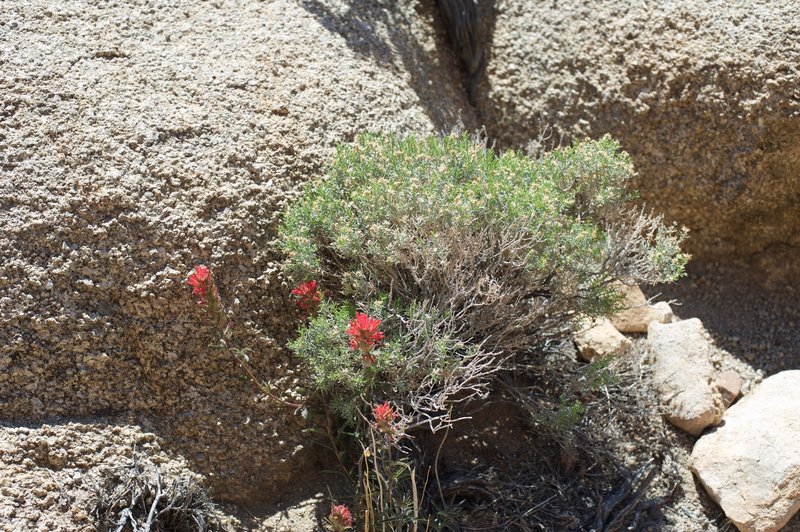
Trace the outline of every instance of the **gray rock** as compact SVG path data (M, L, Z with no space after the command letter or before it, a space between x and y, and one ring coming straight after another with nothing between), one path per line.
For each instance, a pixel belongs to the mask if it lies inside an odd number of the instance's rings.
M775 255L775 268L792 263L783 253L793 250L796 261L800 242L799 210L800 168L800 99L796 90L800 80L800 23L796 2L789 0L756 3L743 0L702 0L689 3L607 0L589 3L531 2L527 0L496 0L488 65L476 99L490 136L502 144L520 147L539 137L542 129L550 125L549 136L536 144L570 143L571 139L611 134L632 154L639 176L635 184L647 205L690 228L689 251L699 256L739 255L743 257Z
M38 530L95 530L97 524L90 512L106 473L130 466L135 455L142 467L158 465L167 486L176 478L190 479L200 484L205 480L202 475L192 472L185 458L162 449L163 441L156 435L135 426L98 423L66 423L62 424L40 424L35 427L20 427L0 426L0 529L17 531ZM36 526L31 525L28 521L36 521Z
M10 0L0 10L2 52L0 130L0 418L11 423L101 416L150 427L171 451L193 459L191 466L206 476L216 497L241 502L270 500L310 465L302 419L289 406L263 399L229 354L209 347L215 339L183 283L192 266L201 262L213 267L224 301L234 311L233 345L254 349L251 357L257 377L273 382L274 393L295 402L302 400L296 362L283 347L299 322L286 285L278 273L279 255L271 244L281 212L303 181L321 171L337 143L368 130L429 133L476 127L456 61L432 6L332 0L256 2L237 0L207 4L189 0L108 4ZM6 31L11 20L24 21L24 31Z
M692 452L692 469L713 499L720 504L726 515L741 531L773 532L781 529L800 508L800 415L800 369L778 373L766 379L750 394L726 411L721 425L698 440Z
M666 410L665 416L669 422L688 433L695 436L700 435L704 429L719 422L723 409L720 395L712 384L714 371L711 359L711 343L700 319L693 318L688 320L667 324L652 322L649 327L647 342L653 361L652 376Z

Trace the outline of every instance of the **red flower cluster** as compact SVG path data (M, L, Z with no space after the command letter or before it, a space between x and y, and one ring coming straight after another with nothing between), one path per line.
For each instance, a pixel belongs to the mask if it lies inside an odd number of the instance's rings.
M350 510L343 504L332 506L330 515L328 517L328 521L334 532L343 532L351 528L352 528L352 516Z
M394 435L395 431L394 422L398 415L387 401L382 404L373 406L373 415L375 420L374 425L378 430L390 437Z
M196 265L194 271L190 274L186 283L194 288L192 292L197 299L198 305L207 305L209 294L213 297L216 295L216 289L214 285L211 272L209 268L203 265Z
M319 309L322 294L319 290L317 281L312 280L302 283L290 292L297 297L296 305L301 309L306 316L314 315Z
M206 315L217 329L220 334L225 334L228 324L227 314L224 309L210 269L203 265L197 265L194 270L189 276L186 283L192 287L192 293L195 297L198 305L200 305Z
M370 365L375 363L376 359L372 351L373 347L384 338L384 333L378 330L381 320L369 317L365 314L357 312L355 318L350 323L346 332L351 338L349 343L351 350L360 350L366 365Z

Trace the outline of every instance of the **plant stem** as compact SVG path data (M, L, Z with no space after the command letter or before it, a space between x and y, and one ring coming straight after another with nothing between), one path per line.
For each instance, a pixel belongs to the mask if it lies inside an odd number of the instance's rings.
M348 479L351 479L351 473L344 464L342 460L342 456L337 444L337 440L334 436L333 425L329 407L327 394L322 394L323 405L324 407L326 419L326 432L332 448L338 463Z

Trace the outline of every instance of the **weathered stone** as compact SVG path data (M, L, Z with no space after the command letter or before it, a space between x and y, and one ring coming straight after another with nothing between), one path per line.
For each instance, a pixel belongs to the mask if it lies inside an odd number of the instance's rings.
M724 371L718 375L715 380L715 385L721 396L725 409L739 396L743 382L741 376L734 370L730 369Z
M710 358L712 346L700 319L693 318L688 320L667 324L652 322L649 327L647 340L653 361L653 380L660 393L661 399L666 408L666 417L669 422L688 433L698 437L706 427L716 424L720 420L723 409L719 394L712 385L714 369Z
M800 508L800 414L800 369L778 373L766 379L750 394L726 411L721 425L698 440L692 452L692 468L712 498L720 504L726 515L741 531L772 532L780 530Z
M590 362L598 358L619 355L632 346L632 341L623 335L606 319L599 319L594 321L585 321L581 323L574 335L575 342L578 348L578 354L582 360Z
M568 144L571 140L612 134L632 156L639 173L635 185L645 203L691 229L688 250L697 256L775 254L785 260L767 261L785 269L794 262L781 253L793 250L795 262L800 248L798 198L800 183L800 98L796 97L800 71L794 67L800 63L800 19L793 1L767 2L700 0L691 3L610 1L565 3L501 0L484 9L491 34L488 67L475 97L490 136L503 145L520 147L546 133L541 145Z
M456 62L433 5L334 0L257 2L229 0L210 7L192 0L112 3L9 0L0 9L2 51L0 125L0 419L12 423L105 416L148 427L170 451L190 459L190 466L207 477L216 497L241 502L270 500L312 463L302 418L281 402L263 400L229 353L208 347L215 339L183 283L196 263L211 265L226 304L235 312L232 345L254 349L251 359L257 377L272 382L275 393L294 403L302 400L296 361L283 347L299 322L277 264L282 257L272 244L282 211L306 179L321 172L338 142L348 142L363 130L429 134L477 127Z
M184 457L165 451L162 447L164 443L159 437L136 426L74 423L61 424L42 424L35 427L16 427L0 426L0 531L63 530L95 530L97 524L89 514L105 472L129 466L135 455L141 464L157 464L167 483L176 478L190 479L204 485L205 478L189 470L189 463ZM39 526L30 526L29 520L35 520Z
M667 302L659 302L653 305L649 305L647 299L639 287L635 285L629 286L621 284L620 288L625 296L623 303L624 309L610 318L612 323L621 333L647 333L649 324L654 321L662 323L669 323L672 319L672 310Z

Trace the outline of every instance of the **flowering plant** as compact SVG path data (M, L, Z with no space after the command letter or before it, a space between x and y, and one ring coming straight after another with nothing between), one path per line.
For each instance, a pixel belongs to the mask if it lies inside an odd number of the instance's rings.
M193 287L192 293L197 299L198 305L207 305L209 293L215 294L215 290L210 269L204 265L197 265L194 270L189 276L185 283Z
M318 312L322 296L322 292L319 290L317 281L313 280L309 280L300 284L290 292L297 297L296 304L299 307L306 317L315 315Z
M227 316L222 304L217 287L214 281L211 269L204 265L196 265L194 271L189 274L186 284L192 286L192 293L195 297L198 304L212 321L221 336L226 336L228 323Z
M236 359L252 380L267 396L284 404L299 409L301 405L291 403L279 397L274 396L271 392L269 383L258 379L249 365L249 358L247 354L251 349L240 349L229 345L228 341L232 335L231 324L214 281L211 269L204 265L196 265L186 280L186 284L192 287L192 293L201 309L211 321L218 337L218 344L211 344L215 347L229 351Z
M334 532L343 532L352 528L352 516L350 510L343 504L332 506L331 511L327 519L328 523Z
M378 330L382 320L370 317L363 313L357 312L355 317L350 323L346 333L351 337L349 346L351 350L357 350L361 351L366 366L374 364L377 360L371 350L384 338L384 333Z
M388 402L383 402L385 403L373 406L374 427L391 439L395 435L396 431L395 421L399 416Z

